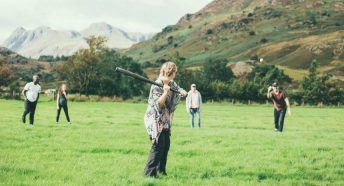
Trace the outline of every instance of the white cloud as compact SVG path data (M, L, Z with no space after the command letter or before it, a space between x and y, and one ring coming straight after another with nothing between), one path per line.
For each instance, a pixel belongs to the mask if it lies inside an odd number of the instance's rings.
M208 3L213 0L100 0L96 1L92 0L23 0L19 1L11 0L0 0L0 44L4 39L10 35L13 30L22 25L25 29L33 29L39 26L48 26L54 29L75 30L79 31L88 27L91 23L98 22L106 22L116 27L135 32L157 32L167 25L174 24L178 21L180 17L187 13L193 13L204 7Z

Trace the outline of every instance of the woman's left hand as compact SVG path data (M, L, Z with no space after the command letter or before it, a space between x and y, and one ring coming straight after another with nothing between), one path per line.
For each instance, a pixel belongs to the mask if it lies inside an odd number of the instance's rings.
M188 93L184 90L181 90L180 93L181 96L183 97L187 96Z

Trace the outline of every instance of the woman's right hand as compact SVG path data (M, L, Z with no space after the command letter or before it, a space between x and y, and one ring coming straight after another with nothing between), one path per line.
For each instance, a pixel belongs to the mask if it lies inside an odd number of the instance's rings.
M59 106L56 107L58 111L59 107Z

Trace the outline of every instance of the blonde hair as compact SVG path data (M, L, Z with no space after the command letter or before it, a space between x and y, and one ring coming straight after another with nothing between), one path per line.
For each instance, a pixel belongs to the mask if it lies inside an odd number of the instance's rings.
M62 87L67 85L63 83L64 84L61 84L58 90L58 92L62 94L63 90L62 92Z
M160 70L160 76L165 76L170 77L173 73L177 72L177 67L175 63L168 61L170 62L165 62L162 66Z

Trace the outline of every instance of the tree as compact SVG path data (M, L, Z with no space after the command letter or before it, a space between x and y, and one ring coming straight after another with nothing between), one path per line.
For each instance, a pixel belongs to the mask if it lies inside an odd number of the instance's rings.
M227 67L228 60L224 59L217 59L215 60L208 60L204 65L198 76L199 82L200 80L201 87L203 91L202 95L205 100L211 100L215 99L216 100L228 98L228 94L226 94L227 90L227 85L231 84L231 81L235 79L235 77L231 69ZM224 91L220 91L220 87L221 87L225 89Z
M5 59L1 58L0 59L0 87L2 86L6 86L10 84L14 79L15 76L13 71L11 69L4 65L5 63Z
M83 49L76 52L67 63L63 66L62 71L56 67L56 70L60 71L61 76L65 75L71 85L72 89L76 89L81 94L94 94L102 96L119 96L125 99L141 95L145 92L145 84L139 81L129 77L127 77L115 72L115 67L120 67L141 75L145 76L140 64L129 57L120 55L120 54L113 50L108 49L103 46L105 39L100 37L92 37L87 40L89 45L89 49Z
M87 43L89 47L88 49L81 49L77 51L65 65L64 71L66 72L67 78L73 87L74 87L78 90L79 94L85 93L86 95L90 94L92 86L91 85L96 82L97 74L96 68L105 49L106 49L104 45L107 40L103 37L98 37L92 36L87 39Z
M185 58L180 56L178 52L176 52L169 60L175 62L178 68L178 70L175 80L178 84L181 87L185 89L189 89L191 84L196 83L196 78L195 74L199 71L195 70L187 69L185 65Z
M130 98L130 97L142 95L149 91L145 91L145 86L146 84L130 77L120 75L116 72L116 85L118 90L119 91L114 94L124 97L122 98ZM140 64L135 61L130 57L124 56L122 56L116 60L114 65L126 69L130 71L146 77L146 76L142 69Z
M276 66L272 65L260 65L262 66L257 66L247 75L246 79L254 84L255 91L258 91L259 95L257 96L258 100L264 100L266 96L266 92L269 85L270 85L274 82L278 82L280 85L284 85L287 83L291 83L291 79L288 75L284 74L284 71L277 68Z
M10 84L14 78L14 74L13 71L11 71L8 67L0 66L0 87L2 86L6 86Z
M329 81L332 76L331 74L327 73L323 75L318 77L317 69L318 65L316 61L314 59L310 65L309 71L309 75L305 77L301 80L300 87L302 93L303 101L308 102L306 103L314 104L326 101L326 98L328 98L331 87L331 85Z
M247 79L250 81L252 81L256 84L262 87L270 85L274 82L278 82L279 84L290 83L291 81L291 79L288 75L284 74L284 71L277 68L276 66L272 65L260 65L262 66L257 66L247 75Z
M218 59L214 60L209 60L205 63L202 71L208 82L208 83L216 81L216 80L224 82L228 82L234 79L235 77L231 69L227 67L228 60L224 59Z
M339 87L336 84L330 92L329 95L329 102L333 104L343 104L344 102L344 93L343 89Z
M225 99L229 97L228 94L228 86L230 85L222 81L217 80L215 81L210 83L211 92L213 93L212 99L218 101Z

